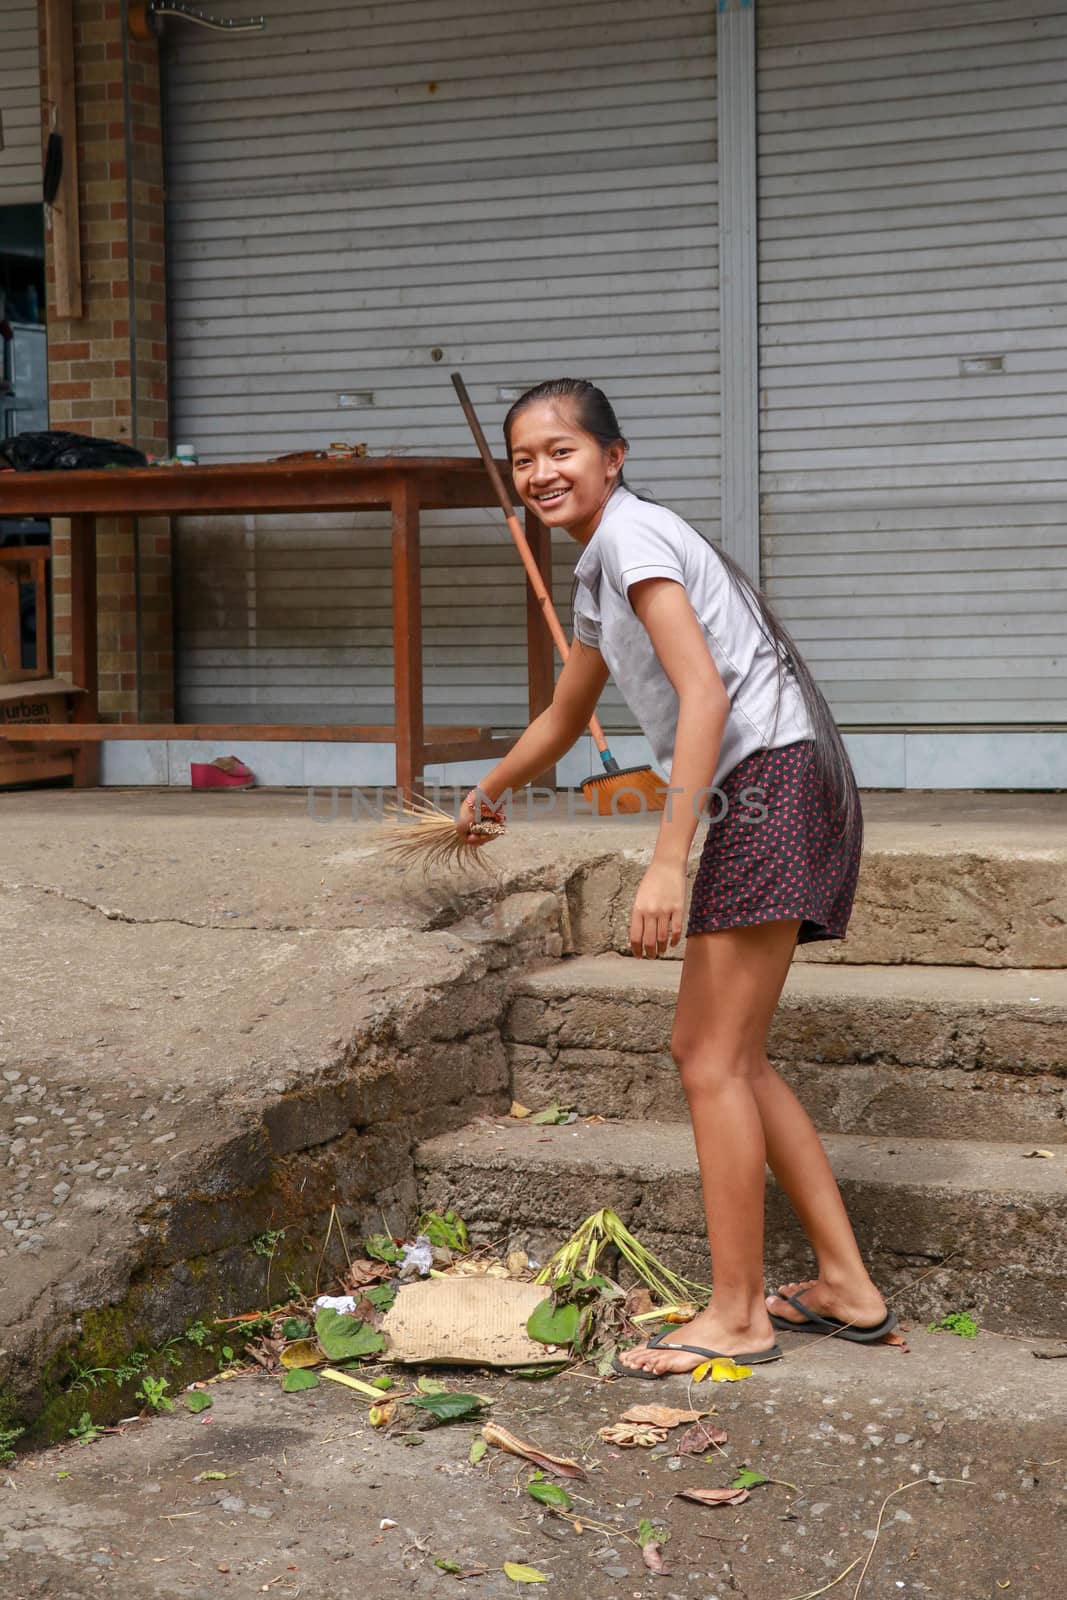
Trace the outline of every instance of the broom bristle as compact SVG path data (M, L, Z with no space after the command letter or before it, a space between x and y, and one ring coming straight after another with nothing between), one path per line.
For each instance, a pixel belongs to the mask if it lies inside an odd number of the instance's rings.
M428 800L416 796L414 801L391 807L385 814L393 820L379 828L378 836L388 850L407 868L421 867L425 873L434 867L455 866L491 872L489 863L481 859L482 847L473 845L458 831L455 818ZM469 833L489 839L502 835L507 830L503 824L485 821L474 824Z
M649 766L640 766L609 773L597 774L584 781L581 786L584 797L595 805L599 815L657 812L665 810L667 785Z

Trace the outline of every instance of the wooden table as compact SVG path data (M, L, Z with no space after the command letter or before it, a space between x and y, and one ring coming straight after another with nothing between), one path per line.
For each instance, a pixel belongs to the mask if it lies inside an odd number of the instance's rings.
M70 726L6 728L4 737L21 742L76 744L75 783L83 785L97 782L100 739L315 740L395 743L397 784L407 797L416 792L416 782L429 762L499 759L515 742L483 727L426 727L424 723L420 555L420 510L494 507L497 503L487 473L478 458L390 457L336 461L286 461L186 467L0 474L0 516L59 516L71 519L73 681L81 690ZM98 704L96 574L96 518L191 514L371 510L391 510L395 719L392 725L162 724L100 723ZM551 702L554 685L553 645L539 605L527 583L527 622L530 719ZM550 530L527 512L527 536L547 587L551 588Z

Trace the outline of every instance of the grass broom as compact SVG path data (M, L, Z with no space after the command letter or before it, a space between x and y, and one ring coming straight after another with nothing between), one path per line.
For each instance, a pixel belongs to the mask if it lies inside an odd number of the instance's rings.
M581 789L585 798L595 805L598 814L657 812L665 808L666 784L648 765L622 769L612 755L599 721L594 714L588 724L605 770L581 782ZM496 492L501 509L552 637L563 661L568 660L569 648L550 597L487 442L461 375L456 371L451 379L482 459Z
M490 871L489 865L481 856L482 846L473 844L458 832L454 816L422 797L417 797L411 802L392 808L387 814L390 820L378 829L378 837L406 869L420 865L424 873L435 867L475 868ZM470 828L469 835L489 839L501 836L507 831L503 813L494 812L491 817L483 811L482 819Z

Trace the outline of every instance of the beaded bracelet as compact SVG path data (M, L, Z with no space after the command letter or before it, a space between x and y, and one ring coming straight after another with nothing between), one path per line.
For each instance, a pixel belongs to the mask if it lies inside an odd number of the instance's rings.
M465 802L470 804L475 813L476 821L480 821L484 815L488 814L490 818L497 821L502 820L502 814L495 803L485 793L477 784L468 794Z

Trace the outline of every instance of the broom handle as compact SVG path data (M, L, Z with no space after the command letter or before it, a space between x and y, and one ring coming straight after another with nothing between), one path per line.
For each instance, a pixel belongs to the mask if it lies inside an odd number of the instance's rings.
M492 483L512 537L523 563L530 584L539 603L553 639L563 661L568 660L569 648L551 599L502 479L497 463L493 457L461 375L457 372L450 376L482 459ZM595 713L588 725L598 750L603 755L608 749L606 738Z

